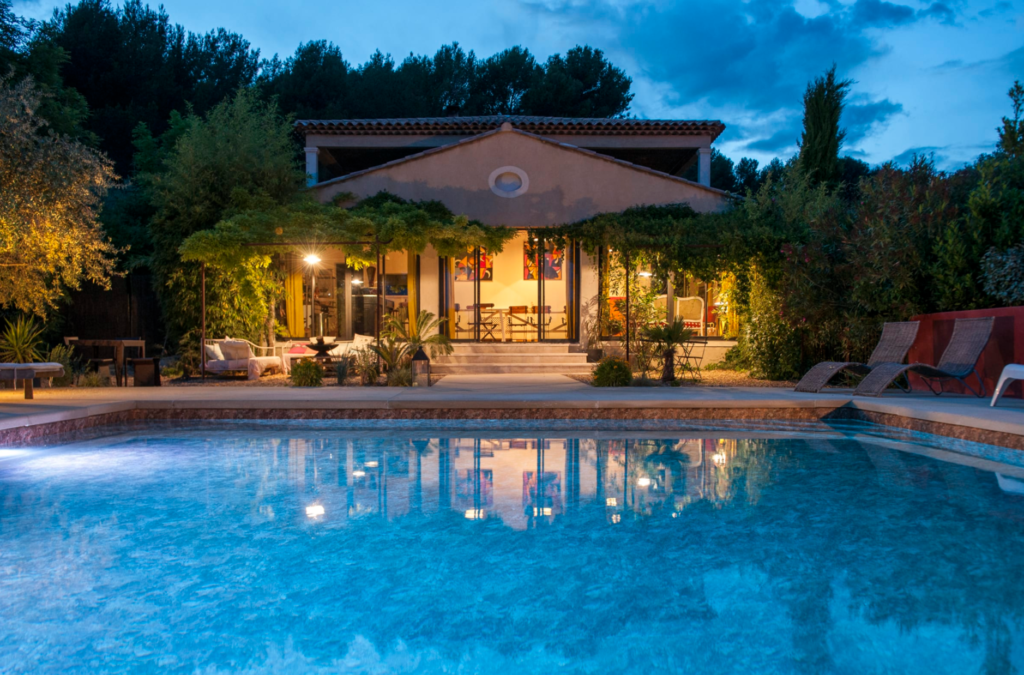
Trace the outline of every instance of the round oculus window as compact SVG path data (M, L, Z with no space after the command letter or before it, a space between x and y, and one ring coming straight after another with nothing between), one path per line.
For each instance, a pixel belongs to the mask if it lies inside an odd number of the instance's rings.
M489 180L489 186L493 193L501 197L510 198L516 197L526 192L529 186L529 179L526 173L517 167L511 166L505 166L494 170L490 175Z

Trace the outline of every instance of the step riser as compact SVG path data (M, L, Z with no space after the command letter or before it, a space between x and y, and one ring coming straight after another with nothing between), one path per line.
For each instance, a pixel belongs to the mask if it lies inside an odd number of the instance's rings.
M455 353L478 354L563 354L570 353L569 345L551 344L553 345L530 343L498 344L460 344L453 344Z
M440 364L431 366L431 373L439 375L478 375L501 374L561 374L565 375L572 374L591 374L594 364L537 365L533 364L511 365L490 364L478 366L469 366L454 364Z
M474 365L495 363L513 365L523 363L535 364L556 363L586 363L586 354L523 354L513 355L491 354L456 354L451 356L439 357L432 362L436 364L461 364Z

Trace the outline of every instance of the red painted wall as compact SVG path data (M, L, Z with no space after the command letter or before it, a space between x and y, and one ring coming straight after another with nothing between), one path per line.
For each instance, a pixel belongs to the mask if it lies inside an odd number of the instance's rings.
M952 335L955 318L970 318L995 317L992 336L977 365L977 369L984 379L988 395L992 393L1004 366L1010 363L1024 364L1024 306L993 309L947 312L916 316L911 319L921 322L915 342L909 352L908 359L910 363L918 362L933 365L937 364ZM1022 382L1017 382L1008 389L1006 396L1022 397ZM915 390L927 390L927 385L918 376L911 374L911 380ZM944 390L954 392L966 392L957 381L947 381ZM975 379L972 375L967 381L975 386Z

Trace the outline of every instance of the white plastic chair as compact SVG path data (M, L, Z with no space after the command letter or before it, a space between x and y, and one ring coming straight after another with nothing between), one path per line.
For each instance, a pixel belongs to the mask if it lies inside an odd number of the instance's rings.
M1001 374L990 404L991 408L995 406L1002 395L1011 382L1017 380L1024 380L1024 365L1016 364L1007 364L1004 368Z

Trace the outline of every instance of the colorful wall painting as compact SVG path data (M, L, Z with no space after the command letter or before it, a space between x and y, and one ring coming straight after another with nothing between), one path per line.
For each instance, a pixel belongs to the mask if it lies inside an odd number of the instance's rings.
M477 277L475 267L475 253L473 249L470 249L465 256L454 258L454 281L476 281ZM485 247L480 247L480 262L479 267L480 277L480 281L493 281L493 264L494 256L489 254Z
M544 264L543 275L545 280L561 280L564 261L564 248L556 247L553 242L545 242L545 250L543 258ZM538 262L537 249L528 242L524 242L524 281L535 281L539 278L537 272Z

